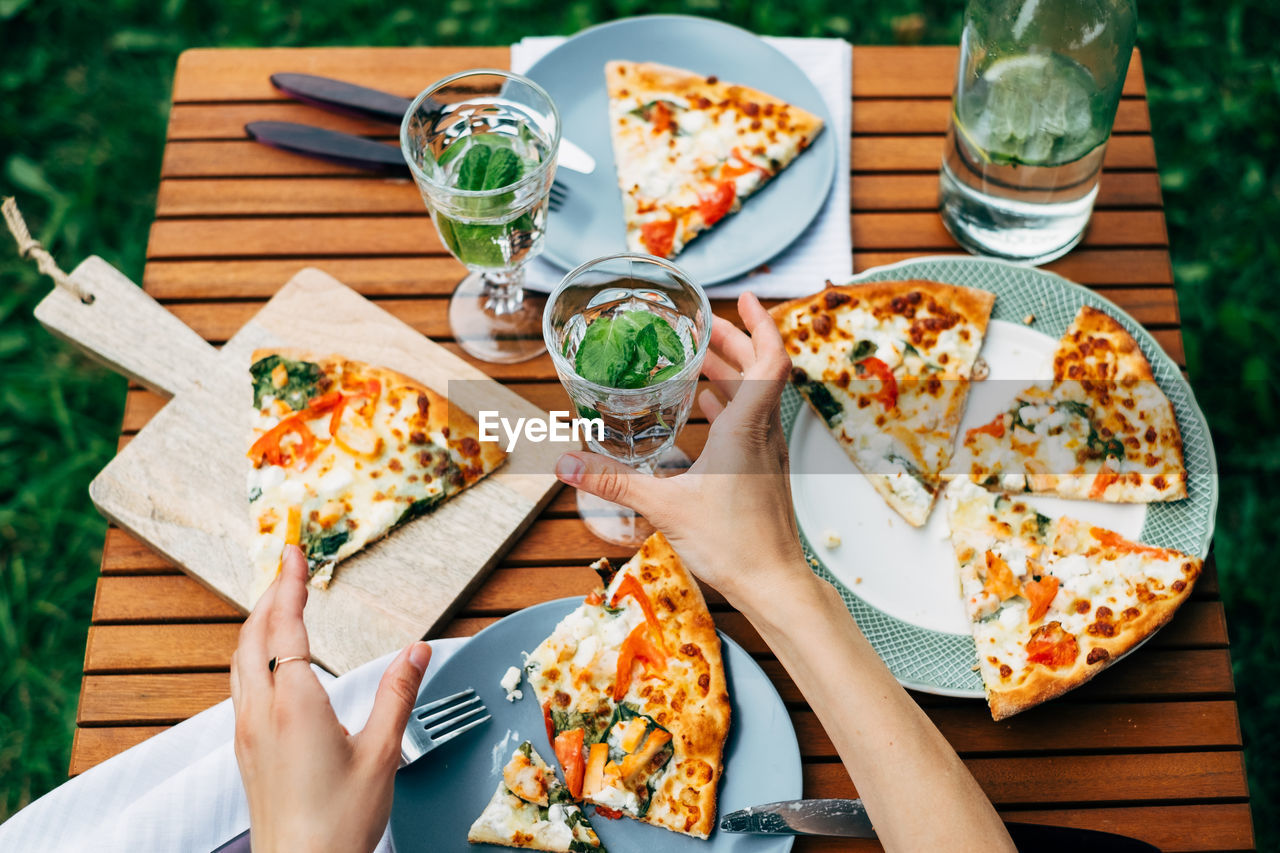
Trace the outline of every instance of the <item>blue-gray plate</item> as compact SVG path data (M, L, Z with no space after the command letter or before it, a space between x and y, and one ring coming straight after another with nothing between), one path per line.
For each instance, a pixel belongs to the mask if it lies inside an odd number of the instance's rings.
M498 682L509 666L521 664L521 651L530 651L551 633L557 623L583 601L579 596L542 603L510 615L476 635L445 662L423 690L419 702L474 687L494 719L444 745L397 774L391 821L392 836L397 853L500 850L488 845L470 845L466 840L468 828L490 799L501 776L501 768L522 740L528 739L551 764L555 760L547 743L541 710L526 683L524 699L509 704ZM719 814L763 803L802 797L801 757L788 711L766 674L742 647L720 634L731 700L731 725L718 801ZM723 853L782 853L791 849L793 837L735 835L716 830L706 842L627 819L610 820L594 815L588 806L588 814L604 845L613 853L644 851Z
M610 60L651 61L679 67L758 89L818 115L826 126L810 148L745 204L741 210L694 240L674 259L694 280L706 286L742 276L770 260L804 232L823 205L835 175L836 148L828 109L813 82L786 56L750 32L718 21L683 15L654 15L618 20L581 31L534 64L526 74L546 89L559 108L563 134L594 156L597 168L588 176L560 168L555 177L568 188L568 201L549 218L543 257L568 270L594 258L626 250L625 228L610 136L604 66Z

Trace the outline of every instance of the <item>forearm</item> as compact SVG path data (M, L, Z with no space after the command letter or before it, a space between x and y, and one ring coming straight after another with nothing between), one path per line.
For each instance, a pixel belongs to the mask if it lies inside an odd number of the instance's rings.
M827 584L809 573L792 575L785 590L754 590L733 597L797 684L825 728L859 792L887 850L945 849L956 850L1010 850L1014 849L995 811L956 753L895 679L863 636L836 591Z

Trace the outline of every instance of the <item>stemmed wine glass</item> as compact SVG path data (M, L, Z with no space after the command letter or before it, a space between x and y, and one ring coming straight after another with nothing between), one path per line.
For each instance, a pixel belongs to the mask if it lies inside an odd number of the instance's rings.
M411 104L401 124L401 148L445 247L471 271L456 288L448 306L451 331L464 350L482 361L504 363L522 361L539 355L545 349L540 333L541 297L532 297L522 288L525 264L542 251L549 196L561 134L560 121L555 104L541 87L520 75L493 69L480 69L447 76L421 93Z
M543 318L543 335L557 372L580 417L600 419L604 424L603 438L588 430L589 448L628 465L641 475L672 473L688 468L692 461L673 444L689 415L710 336L712 313L706 292L673 263L650 255L624 253L592 260L571 271L549 296ZM653 532L651 526L631 510L579 490L577 497L579 515L597 537L622 545L637 546Z

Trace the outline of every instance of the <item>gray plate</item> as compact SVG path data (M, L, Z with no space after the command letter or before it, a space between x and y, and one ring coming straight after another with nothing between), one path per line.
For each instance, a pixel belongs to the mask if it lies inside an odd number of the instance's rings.
M580 596L542 603L510 615L476 635L443 664L419 698L420 703L473 686L494 717L490 722L446 744L397 775L391 825L396 853L497 850L505 848L467 844L466 832L492 796L507 760L521 741L528 738L543 757L554 764L554 757L547 743L541 710L526 683L524 699L509 704L498 682L509 666L521 664L521 651L530 651L551 633L557 623L583 601ZM720 634L731 699L731 722L718 805L720 815L748 806L802 797L801 755L788 711L764 671L738 644ZM587 810L604 845L613 853L632 851L701 851L705 853L784 853L792 848L793 837L745 836L715 831L707 843L628 819L606 820Z
M582 31L535 63L526 74L549 92L560 111L564 135L593 155L598 165L590 176L560 169L555 177L569 189L568 203L550 217L543 256L567 270L594 258L626 250L625 228L610 135L604 65L611 60L654 61L756 88L817 114L827 126L810 148L744 205L742 210L693 241L675 260L697 283L711 285L744 275L768 261L801 235L821 208L832 185L836 155L830 115L818 90L804 73L783 54L746 30L708 19L676 15L657 15L619 20Z

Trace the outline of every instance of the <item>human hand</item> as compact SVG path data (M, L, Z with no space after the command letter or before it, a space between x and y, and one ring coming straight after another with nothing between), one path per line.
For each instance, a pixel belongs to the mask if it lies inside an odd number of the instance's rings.
M307 562L297 546L286 546L281 573L258 602L242 628L230 669L231 692L235 713L235 752L249 803L253 850L257 853L281 851L372 851L383 833L390 814L394 775L400 759L400 742L432 652L423 641L410 645L389 665L380 682L369 719L361 732L351 736L338 720L326 693L309 665L309 643L302 616L307 596ZM297 656L305 660L285 662L270 673L267 662L274 656L281 659Z
M634 509L664 534L692 572L735 603L746 592L759 594L807 573L799 543L790 494L786 445L780 419L779 399L792 365L773 320L754 295L744 293L737 306L750 337L722 318L715 318L702 371L730 401L726 406L707 389L699 397L699 404L711 423L709 438L699 458L685 474L659 479L637 473L627 466L594 452L578 451L562 454L555 471L562 481L605 499Z

